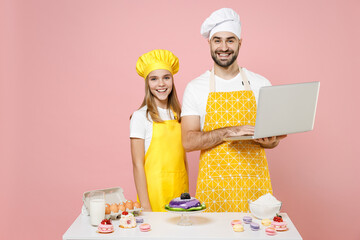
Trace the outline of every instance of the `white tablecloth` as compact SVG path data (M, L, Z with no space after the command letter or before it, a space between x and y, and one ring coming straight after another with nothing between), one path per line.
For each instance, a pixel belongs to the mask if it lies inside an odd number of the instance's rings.
M80 214L63 236L63 240L70 240L79 239L83 240L104 239L114 239L118 240L131 239L145 239L149 240L156 239L191 239L195 240L204 239L217 239L221 240L228 239L237 239L262 240L277 239L302 240L302 238L292 222L286 213L282 213L283 218L288 224L289 231L279 232L274 236L269 236L265 234L265 227L261 225L261 221L253 217L253 221L260 224L260 231L251 231L249 224L244 224L245 232L234 232L230 223L233 219L238 219L242 220L243 216L251 214L230 212L228 213L210 213L200 212L190 215L192 226L182 226L176 225L180 218L180 214L169 212L143 212L140 216L144 218L144 223L148 223L152 226L152 230L148 232L141 232L138 227L131 229L124 229L119 227L119 220L112 220L115 229L114 233L108 234L100 234L96 232L97 228L90 225L90 220L88 216Z

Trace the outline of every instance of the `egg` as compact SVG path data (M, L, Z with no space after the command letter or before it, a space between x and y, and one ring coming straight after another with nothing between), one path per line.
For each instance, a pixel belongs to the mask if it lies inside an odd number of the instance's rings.
M106 204L105 210L105 214L110 214L111 212L110 205L108 204Z
M119 211L122 212L126 210L125 206L123 204L119 204L118 207Z
M134 202L134 208L141 208L141 206L139 202Z
M118 209L119 211L117 204L112 204L110 207L111 212L116 213L118 213Z
M125 208L130 209L128 210L132 210L134 206L133 207L133 202L130 200L125 203Z

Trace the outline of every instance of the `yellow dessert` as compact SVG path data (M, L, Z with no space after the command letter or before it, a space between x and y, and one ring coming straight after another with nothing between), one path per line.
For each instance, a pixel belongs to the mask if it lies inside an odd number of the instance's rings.
M272 221L269 219L262 219L261 224L262 222L262 225L266 226L270 226Z
M237 224L233 225L233 230L236 232L243 232L244 230L244 228L242 224Z

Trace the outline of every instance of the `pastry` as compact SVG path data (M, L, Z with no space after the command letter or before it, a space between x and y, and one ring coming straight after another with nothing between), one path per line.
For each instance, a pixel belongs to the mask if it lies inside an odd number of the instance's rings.
M284 220L283 222L278 222L274 221L271 223L271 227L275 228L276 231L285 231L289 228L287 228L287 224Z
M265 229L265 233L268 235L272 236L276 235L276 230L272 227L268 227Z
M120 224L119 227L124 228L132 228L136 227L136 220L133 214L125 211L123 213L122 211L121 217L119 223Z
M248 216L244 216L243 218L243 222L246 224L250 224L252 221L252 217Z
M181 196L170 201L169 206L171 208L178 208L187 209L195 207L200 207L201 205L200 201L195 198L191 197L190 197L189 193L182 193Z
M270 226L272 221L269 219L262 219L261 224L265 226Z
M231 223L232 227L233 226L236 224L242 224L242 221L240 220L232 220Z
M140 231L145 232L152 230L151 229L151 225L146 223L142 224L139 226Z
M242 224L237 224L233 225L233 230L236 232L243 232L244 230L244 228Z
M251 222L250 225L251 230L256 231L258 231L260 229L260 225L259 224L255 222Z
M105 219L103 220L102 220L100 224L98 226L97 232L100 233L110 233L114 232L114 228L112 224L110 219Z

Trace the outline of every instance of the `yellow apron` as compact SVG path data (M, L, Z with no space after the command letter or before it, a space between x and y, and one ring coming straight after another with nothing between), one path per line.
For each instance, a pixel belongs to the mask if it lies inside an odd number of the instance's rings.
M147 182L148 193L151 206L153 211L164 211L164 206L169 203L171 199L178 197L184 192L188 192L188 177L185 164L186 155L181 140L181 124L176 120L170 120L160 123L153 122L153 130L151 142L148 150L145 156L145 171Z
M196 198L207 205L206 211L213 212L249 212L248 200L255 200L262 195L268 193L272 193L272 189L268 167L264 149L257 143L251 141L239 141L225 142L213 148L201 151L200 159L199 172L197 183ZM225 92L215 92L215 84L214 73L212 69L210 80L210 91L207 102L205 121L203 131L209 131L220 128L239 125L255 125L256 113L256 102L254 94L251 90L246 76L243 71L239 67L245 90L241 91Z

